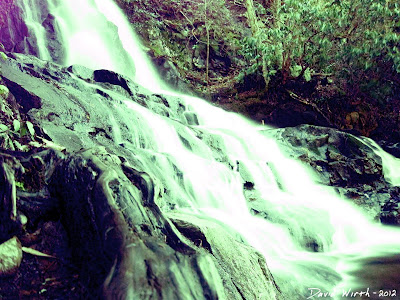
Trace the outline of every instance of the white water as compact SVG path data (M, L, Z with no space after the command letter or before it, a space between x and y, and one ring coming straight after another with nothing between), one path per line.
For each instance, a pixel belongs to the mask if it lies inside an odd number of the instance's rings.
M170 90L161 90L164 85L141 50L137 38L122 13L111 0L49 0L49 6L59 25L67 52L66 64L80 64L93 68L106 68L129 76L151 91L180 97L185 104L187 111L197 115L199 125L183 126L184 116L177 122L156 114L137 104L127 100L125 104L128 108L120 107L121 115L129 125L133 141L132 150L150 153L141 157L147 172L157 180L178 205L178 210L219 220L239 233L265 256L269 267L283 289L290 292L289 299L296 299L298 295L309 295L307 288L320 288L325 292L344 287L359 288L357 281L348 275L348 271L358 267L353 257L361 258L400 252L400 231L370 222L358 209L339 197L331 189L316 185L313 179L316 175L297 162L286 158L273 140L265 137L261 131L266 129L239 116L216 108L200 99L178 94ZM251 176L254 183L260 209L268 213L268 220L255 217L250 214L243 190L243 172ZM316 242L324 251L315 253L306 249L305 244L310 240ZM115 139L120 142L119 128L114 128ZM185 147L179 136L183 136L192 148ZM37 39L46 38L38 29ZM110 123L116 127L115 120L110 117ZM118 36L114 29L118 26ZM204 136L198 139L199 132Z
M372 140L368 139L360 139L360 141L373 150L377 155L381 157L382 161L383 168L383 172L386 180L395 186L400 186L400 172L399 174L400 166L400 160L392 155L382 150L378 144Z
M41 20L41 14L39 10L33 10L30 8L38 6L38 0L18 0L19 5L23 8L25 22L27 26L33 33L37 38L37 43L39 53L38 54L39 58L46 60L51 60L50 54L47 48L47 43L46 32L45 28L41 24L41 23L36 20Z

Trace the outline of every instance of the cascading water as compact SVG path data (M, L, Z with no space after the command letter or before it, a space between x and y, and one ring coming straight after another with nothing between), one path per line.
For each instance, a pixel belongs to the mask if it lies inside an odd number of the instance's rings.
M24 12L25 16L24 15L25 23L27 26L36 37L39 58L46 60L50 60L51 56L48 50L47 45L47 38L46 29L42 26L42 22L38 21L42 19L41 12L39 9L34 10L30 9L33 7L37 7L37 1L33 0L26 1L22 0L19 2Z
M153 92L180 97L185 109L180 116L165 117L128 100L120 108L120 116L128 124L132 142L125 146L138 153L147 173L156 178L176 204L175 210L219 221L238 233L265 256L269 267L281 287L291 299L310 297L318 289L331 292L340 299L341 293L335 294L335 290L365 288L354 276L350 276L351 271L360 269L360 260L376 256L390 256L400 252L400 231L372 223L355 207L339 197L332 189L315 184L314 174L298 163L285 157L275 142L263 133L268 127L257 125L237 115L220 110L200 99L176 93L166 89L146 57L140 50L140 45L128 22L117 6L110 0L47 0L48 9L55 17L66 53L64 65L79 64L92 68L106 68L133 78L140 84ZM243 188L244 177L254 183L254 192L260 208L268 213L268 219L256 218L249 211ZM34 24L35 7L31 6L31 13L26 16L33 25L41 52L45 53L45 36L39 26ZM115 119L110 115L110 121L116 141L123 142ZM317 244L319 252L311 252L307 245L311 243ZM260 299L268 299L268 295L260 295ZM386 161L394 159L385 154ZM45 60L50 57L41 55Z

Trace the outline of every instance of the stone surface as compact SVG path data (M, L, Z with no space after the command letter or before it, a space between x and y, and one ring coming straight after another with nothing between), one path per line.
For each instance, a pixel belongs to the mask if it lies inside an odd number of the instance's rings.
M234 234L220 224L197 216L187 216L173 213L168 215L180 232L191 241L194 245L203 249L211 254L212 259L216 265L224 283L225 294L228 299L272 299L280 297L279 290L271 274L266 266L265 258L252 247L241 242L236 239ZM269 278L268 282L263 278Z
M36 53L32 44L28 39L29 34L28 29L23 20L23 12L21 8L17 5L16 1L6 1L2 4L0 14L2 21L2 25L0 29L0 38L1 42L4 46L7 51L13 51L18 52L35 54Z
M370 217L379 220L383 223L392 224L400 224L398 203L399 199L399 188L391 185L384 177L381 157L374 151L374 147L366 138L360 137L332 128L308 125L299 125L301 126L265 131L265 135L275 137L282 150L289 156L300 160L314 169L320 175L316 179L322 184L335 187L338 192L363 208Z
M120 109L118 105L128 100L174 122L181 139L187 141L187 147L191 147L184 126L197 121L184 115L185 107L181 100L170 96L152 94L120 75L106 70L94 71L75 66L66 69L28 56L14 54L3 66L3 76L11 92L43 134L54 143L67 148L63 152L52 150L39 154L41 167L34 167L43 175L31 176L42 178L42 192L31 195L19 192L19 199L24 205L29 220L35 220L35 206L27 204L32 197L43 203L41 215L50 215L59 213L70 243L74 262L79 268L81 278L93 295L101 295L107 299L125 298L132 299L239 299L256 297L260 294L267 293L266 298L280 298L281 296L267 267L264 258L251 247L210 221L200 220L195 224L210 245L211 253L196 241L192 241L184 235L181 224L174 223L166 213L179 203L174 202L168 191L158 179L149 176L138 156L148 156L152 154L142 150L147 140L140 138L142 127L137 123L139 140L135 141L124 122L141 116L133 117L131 112ZM108 122L116 122L121 129L117 134L112 127L104 126ZM182 222L192 224L184 214L179 217ZM239 266L234 257L241 257Z
M24 18L25 14L24 9L24 5L22 5L22 1L8 0L3 2L0 11L0 41L4 46L6 51L19 53L30 54L39 56L39 52L35 35L30 27L25 22ZM64 49L60 42L57 24L53 15L50 14L46 5L44 5L44 1L39 0L35 0L30 3L38 8L38 22L43 26L46 31L46 41L51 58L56 62L61 63L65 57Z

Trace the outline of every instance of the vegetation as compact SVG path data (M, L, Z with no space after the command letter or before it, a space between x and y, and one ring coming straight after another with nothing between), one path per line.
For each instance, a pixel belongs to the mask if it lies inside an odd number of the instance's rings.
M156 62L161 65L166 61L172 62L178 73L178 77L197 93L218 103L228 109L238 111L256 120L281 125L273 118L277 110L291 119L307 111L320 116L312 123L329 125L344 129L352 129L368 136L377 135L384 139L387 132L394 139L400 138L400 130L393 132L398 127L400 106L400 4L395 0L378 0L373 2L365 0L198 0L170 0L166 1L148 0L117 0L126 11ZM283 125L295 124L294 120ZM299 119L298 123L310 121Z
M29 150L28 142L34 140L35 132L33 124L26 119L25 115L21 117L17 111L10 105L7 100L10 92L6 85L2 84L0 80L0 147L6 149L25 151ZM8 58L4 52L4 47L0 42L0 60L6 61ZM0 66L0 76L1 74L1 64Z
M301 78L309 82L312 76L323 74L345 79L360 86L376 78L377 73L390 73L394 71L400 74L400 4L394 0L383 0L371 2L363 0L353 1L346 0L340 1L312 0L308 1L292 0L275 0L266 7L257 2L255 6L247 4L248 14L254 13L252 24L253 34L245 39L243 50L245 57L252 62L249 72L258 70L261 65L266 84L278 71L282 76L283 84L289 78ZM253 1L246 0L246 4Z
M234 77L246 63L238 54L241 46L243 34L249 31L246 24L237 17L245 11L240 1L210 0L193 1L189 0L170 0L166 1L146 0L135 1L117 0L127 13L131 21L149 49L151 55L156 59L165 58L176 66L183 80L196 91L206 92L211 90L215 91L214 86Z

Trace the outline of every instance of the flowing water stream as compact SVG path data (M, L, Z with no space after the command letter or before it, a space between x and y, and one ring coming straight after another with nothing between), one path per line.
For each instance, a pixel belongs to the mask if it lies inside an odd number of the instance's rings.
M352 204L341 198L332 189L315 184L315 174L298 162L287 158L274 141L262 133L270 128L256 124L235 114L226 112L213 106L201 99L177 93L166 87L140 48L140 43L124 15L112 0L36 0L44 2L55 19L65 50L64 65L79 64L96 69L103 68L115 71L131 78L152 92L180 97L186 109L177 120L156 114L148 109L127 100L120 109L135 142L131 145L132 151L144 151L152 155L144 155L141 159L146 171L164 187L177 204L176 209L191 214L217 220L225 224L262 253L278 283L289 299L311 299L314 292L329 292L337 298L342 298L342 290L365 291L367 287L360 280L362 262L377 257L390 257L400 253L400 231L374 223ZM31 1L24 2L27 22L38 39L39 53L42 59L50 59L46 46L46 36L34 17L40 15L37 10L39 6ZM269 215L267 219L253 216L249 211L243 188L243 177L249 178L254 184L254 192L261 209ZM378 146L370 144L384 159L386 174L396 185L400 181L388 167L399 161L380 150ZM110 118L115 141L121 142L118 125ZM311 242L317 244L320 252L312 252L306 245ZM260 295L259 299L268 299L268 295ZM190 122L186 116L192 116Z

